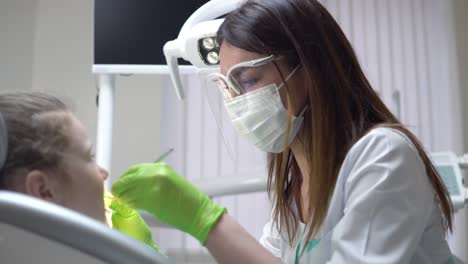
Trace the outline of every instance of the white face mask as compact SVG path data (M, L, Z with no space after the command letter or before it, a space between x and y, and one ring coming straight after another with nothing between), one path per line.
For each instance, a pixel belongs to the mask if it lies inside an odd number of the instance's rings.
M267 152L275 153L279 153L289 146L297 134L303 121L303 116L305 108L298 117L292 116L290 132L288 138L288 142L286 142L286 131L288 124L288 110L284 107L278 90L284 85L284 81L280 86L273 84L260 88L248 93L237 96L231 99L225 100L225 107L234 127L240 135L260 149ZM291 77L299 67L298 65L289 75L285 81Z

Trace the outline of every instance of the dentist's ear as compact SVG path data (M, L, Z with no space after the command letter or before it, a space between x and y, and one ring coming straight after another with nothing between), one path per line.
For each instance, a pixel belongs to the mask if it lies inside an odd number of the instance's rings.
M52 202L56 201L56 197L54 197L54 192L52 187L52 183L49 175L42 171L38 170L33 170L28 173L25 178L24 184L25 190L24 190L26 194L45 200Z

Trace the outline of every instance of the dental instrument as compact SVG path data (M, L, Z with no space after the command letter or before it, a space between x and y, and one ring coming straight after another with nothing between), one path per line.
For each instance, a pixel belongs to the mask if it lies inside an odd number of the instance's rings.
M154 161L155 163L163 161L163 160L173 152L174 148L170 148L170 149L163 153L159 158Z

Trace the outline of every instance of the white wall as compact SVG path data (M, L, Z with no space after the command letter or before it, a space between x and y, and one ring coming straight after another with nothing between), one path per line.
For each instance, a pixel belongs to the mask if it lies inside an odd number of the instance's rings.
M95 76L90 73L93 60L93 1L73 1L37 0L36 17L34 25L34 50L32 88L58 95L68 103L84 123L88 129L91 140L95 142L97 111L95 100L96 96L96 85ZM116 178L129 166L135 163L154 160L159 153L159 111L160 91L159 78L155 76L132 76L130 77L117 77L113 143L112 178Z
M459 75L459 81L461 92L461 103L463 111L464 135L464 152L468 152L468 33L467 29L468 23L468 1L464 0L454 0L454 17L455 21L457 45L457 52Z
M468 12L468 1L464 0L453 0L454 19L456 42L456 52L458 64L458 83L460 90L460 102L462 114L461 118L463 123L463 135L464 147L463 152L468 154L468 33L466 28L468 27L468 16L466 15ZM457 234L459 237L464 236L466 240L468 234ZM468 251L468 245L464 244L464 248L465 252ZM468 226L468 218L465 217L465 226ZM465 182L466 184L468 174L465 172Z
M26 90L31 89L32 80L33 50L34 24L35 22L37 0L26 1L6 0L1 0L0 3L0 91L7 91Z

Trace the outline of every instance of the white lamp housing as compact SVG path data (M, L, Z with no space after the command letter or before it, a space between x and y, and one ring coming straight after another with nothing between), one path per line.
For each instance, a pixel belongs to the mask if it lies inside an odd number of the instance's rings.
M182 100L184 97L177 58L182 58L188 61L197 68L207 68L215 66L218 64L209 63L200 51L200 40L209 37L214 38L220 26L224 19L216 19L234 10L246 0L211 0L202 6L190 16L183 26L179 34L177 39L167 42L164 46L163 51L168 65L171 78L178 98Z

